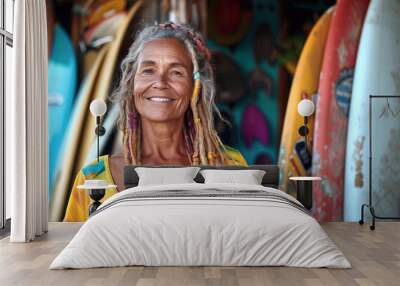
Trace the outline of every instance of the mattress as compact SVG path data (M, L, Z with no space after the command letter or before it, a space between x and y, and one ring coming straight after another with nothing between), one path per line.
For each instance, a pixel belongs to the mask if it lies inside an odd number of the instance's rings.
M109 267L140 265L149 266L277 266L351 268L350 263L327 235L318 223L302 205L292 197L276 189L255 185L223 184L207 184L191 183L170 185L142 186L128 189L113 196L103 203L99 208L82 226L75 236L50 265L50 269Z

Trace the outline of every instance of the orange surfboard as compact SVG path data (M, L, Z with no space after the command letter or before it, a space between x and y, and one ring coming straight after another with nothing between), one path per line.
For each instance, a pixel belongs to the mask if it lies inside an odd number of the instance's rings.
M331 20L334 9L331 8L318 20L308 37L301 54L295 73L290 93L285 116L282 134L279 158L279 163L281 172L280 177L280 189L289 193L295 196L295 186L289 183L289 177L294 176L305 176L309 174L311 170L311 163L310 152L303 153L305 149L303 137L299 135L298 128L303 125L304 119L297 113L297 105L303 97L311 99L313 95L317 93L319 81L319 76L322 64L323 54ZM310 130L308 143L312 137L313 123L313 117L310 117L308 126ZM312 145L310 144L307 149L310 150Z

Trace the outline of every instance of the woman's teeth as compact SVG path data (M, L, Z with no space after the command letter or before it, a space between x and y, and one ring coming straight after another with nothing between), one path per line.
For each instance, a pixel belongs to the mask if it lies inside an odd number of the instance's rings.
M149 98L150 101L159 102L169 102L173 101L173 99L162 97L153 97Z

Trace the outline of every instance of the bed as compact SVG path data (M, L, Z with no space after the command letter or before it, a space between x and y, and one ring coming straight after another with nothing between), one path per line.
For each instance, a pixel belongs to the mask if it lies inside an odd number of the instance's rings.
M273 266L351 268L349 262L307 210L294 198L278 190L279 170L278 166L255 166L245 167L231 166L219 167L201 166L201 169L265 170L261 185L253 185L230 183L205 183L201 173L197 174L193 183L142 186L138 186L139 177L135 170L136 166L126 166L124 172L126 190L113 196L103 203L81 228L72 240L50 265L50 269L109 267L136 265L153 266Z

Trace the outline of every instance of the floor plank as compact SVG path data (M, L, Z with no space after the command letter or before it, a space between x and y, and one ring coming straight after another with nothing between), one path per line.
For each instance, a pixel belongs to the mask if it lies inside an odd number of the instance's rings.
M62 250L80 228L81 223L49 223L49 233L31 243L10 243L8 238L0 240L0 285L4 286L11 285L86 285L125 285L148 286L178 286L182 285L205 286L225 285L230 286L302 285L308 286L321 285L369 285L384 286L400 285L398 277L400 270L400 222L379 222L375 231L370 231L368 225L361 226L356 223L337 223L324 224L323 227L330 237L344 253L352 264L353 269L315 269L280 267L128 267L75 270L65 270L49 271L48 267L57 254Z

